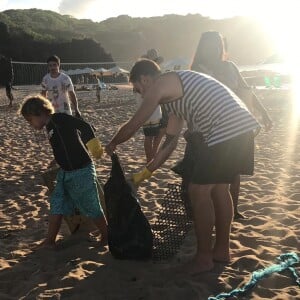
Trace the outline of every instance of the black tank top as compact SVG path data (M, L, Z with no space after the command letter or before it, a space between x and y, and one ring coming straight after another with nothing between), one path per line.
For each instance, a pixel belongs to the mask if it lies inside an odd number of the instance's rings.
M81 119L62 113L54 113L46 127L50 143L52 147L55 159L61 168L66 171L76 170L82 168L92 161L85 145L88 141L95 137L92 127L86 122Z

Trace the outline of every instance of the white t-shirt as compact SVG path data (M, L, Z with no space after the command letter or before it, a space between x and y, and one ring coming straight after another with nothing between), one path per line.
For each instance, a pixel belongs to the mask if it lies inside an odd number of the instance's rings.
M144 124L145 125L153 124L157 124L161 122L160 121L162 117L162 113L160 105L158 105L158 106L150 117ZM137 108L139 108L141 105L143 101L143 99L140 94L136 93L137 104Z
M41 85L43 91L48 91L48 98L52 103L54 107L56 113L64 113L72 115L72 112L68 92L73 91L74 93L74 87L71 80L69 76L61 72L58 77L54 78L48 73L43 78Z

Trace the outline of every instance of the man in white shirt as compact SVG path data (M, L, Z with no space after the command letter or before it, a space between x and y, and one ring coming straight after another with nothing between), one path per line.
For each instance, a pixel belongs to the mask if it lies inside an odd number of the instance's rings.
M64 113L72 115L72 111L70 103L71 102L74 108L76 118L77 117L82 117L78 107L78 103L77 99L71 79L68 75L60 72L60 58L55 55L48 57L47 61L49 73L44 76L41 84L42 86L42 95L48 98L52 103L54 107L56 113Z

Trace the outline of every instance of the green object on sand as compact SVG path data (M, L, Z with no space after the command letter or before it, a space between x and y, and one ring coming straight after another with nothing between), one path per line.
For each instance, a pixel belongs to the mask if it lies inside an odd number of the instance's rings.
M272 84L271 83L271 78L267 76L265 76L264 79L265 85L267 88L271 88Z

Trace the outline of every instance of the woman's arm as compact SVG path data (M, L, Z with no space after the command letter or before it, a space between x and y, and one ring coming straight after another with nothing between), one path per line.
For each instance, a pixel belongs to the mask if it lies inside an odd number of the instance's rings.
M271 119L266 109L253 91L242 76L237 67L234 63L231 62L237 73L238 79L238 85L239 89L248 89L251 96L250 103L245 102L246 105L249 106L250 111L258 113L258 117L260 117L266 130L270 130L272 128L273 124ZM243 99L241 97L241 100L245 100Z

